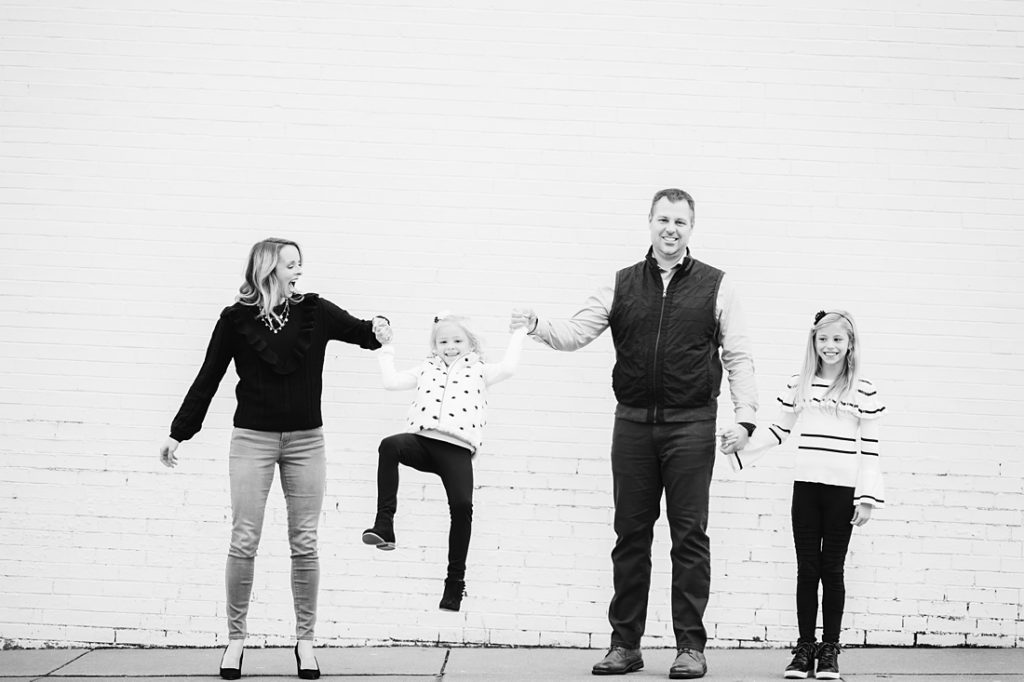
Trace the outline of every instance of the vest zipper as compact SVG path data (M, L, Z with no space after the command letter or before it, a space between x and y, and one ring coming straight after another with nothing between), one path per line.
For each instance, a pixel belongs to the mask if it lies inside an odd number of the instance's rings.
M445 379L444 391L442 395L442 412L445 406L445 401L448 396L448 390L450 383L451 376L450 371L461 358L450 365L445 364L442 358L442 364L444 365ZM440 417L439 422L440 424Z
M653 419L654 423L660 423L661 419L659 412L661 409L659 402L661 394L661 386L658 354L660 343L660 338L664 316L668 285L663 284L663 289L660 314L654 349L653 375L654 409Z
M462 363L466 358L465 356L459 358L450 365L444 365L445 379L444 391L442 395L442 402L441 404L442 412L439 416L438 426L440 426L440 422L443 415L446 404L445 402L448 397L448 390L450 386L451 376L451 370L453 370L457 364Z

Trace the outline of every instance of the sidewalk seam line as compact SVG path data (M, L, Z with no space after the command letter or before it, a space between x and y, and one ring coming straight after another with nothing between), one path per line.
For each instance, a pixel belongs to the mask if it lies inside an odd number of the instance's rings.
M441 669L438 675L437 680L443 680L446 673L446 668L452 649L450 647L446 649L446 653L444 659L442 663Z
M66 662L54 669L44 674L41 678L36 679L42 679L50 676L54 674L85 656L96 650L94 649L88 649L80 654L80 655Z

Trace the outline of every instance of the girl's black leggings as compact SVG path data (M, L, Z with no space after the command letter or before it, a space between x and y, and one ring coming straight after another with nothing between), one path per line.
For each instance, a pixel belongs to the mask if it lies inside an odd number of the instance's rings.
M448 578L464 580L472 525L473 468L471 450L450 443L413 434L404 433L390 436L382 440L379 447L377 482L378 488L378 520L391 525L397 506L397 494L399 483L399 464L439 476L447 494L451 521L449 535Z
M793 488L792 509L792 526L797 559L797 583L796 598L800 642L814 642L818 607L818 584L822 585L822 641L839 642L845 598L844 565L852 531L853 488L801 481L796 481Z

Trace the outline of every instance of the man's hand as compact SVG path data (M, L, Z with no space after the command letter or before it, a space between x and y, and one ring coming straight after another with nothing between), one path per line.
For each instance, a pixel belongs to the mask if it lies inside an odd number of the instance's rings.
M519 328L525 328L528 333L534 331L536 327L538 319L534 311L529 308L512 308L510 324L510 331L514 331Z
M726 428L720 429L717 434L719 438L719 447L722 452L726 454L732 454L746 447L749 441L749 436L746 428L739 424L734 424Z

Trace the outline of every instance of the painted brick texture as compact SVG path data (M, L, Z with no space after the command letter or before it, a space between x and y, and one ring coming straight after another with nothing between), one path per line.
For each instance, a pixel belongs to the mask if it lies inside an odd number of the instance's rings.
M400 368L425 354L429 321L440 308L472 315L494 355L504 347L510 308L529 304L542 315L569 316L595 287L645 253L648 199L660 187L683 186L698 199L692 252L735 278L754 338L763 423L774 416L773 397L799 365L807 326L818 308L845 307L858 316L866 371L889 406L881 446L889 505L854 536L847 562L846 644L1023 646L1024 366L1022 355L1024 168L1024 5L1012 1L720 2L381 2L365 3L187 0L165 8L123 1L12 0L0 8L0 226L7 247L0 275L0 643L213 646L226 638L222 575L229 528L226 456L233 404L231 369L199 434L178 450L184 463L172 472L159 465L156 449L201 361L216 315L233 300L249 245L270 234L297 239L306 251L304 286L362 317L383 312L394 322ZM328 495L321 523L320 643L341 645L416 642L604 647L611 585L611 343L607 336L571 355L528 343L518 375L493 390L485 452L477 459L474 528L463 613L437 612L445 561L447 506L436 478L403 469L396 553L377 552L358 541L372 517L377 442L400 428L411 393L384 392L373 354L341 343L329 348L323 398L329 453ZM742 477L721 461L713 484L711 646L784 646L796 639L794 557L788 519L792 452L785 448ZM288 643L293 633L283 499L276 484L268 508L249 623L253 643ZM661 520L655 534L653 583L645 646L672 645L668 527Z

